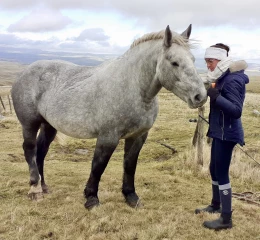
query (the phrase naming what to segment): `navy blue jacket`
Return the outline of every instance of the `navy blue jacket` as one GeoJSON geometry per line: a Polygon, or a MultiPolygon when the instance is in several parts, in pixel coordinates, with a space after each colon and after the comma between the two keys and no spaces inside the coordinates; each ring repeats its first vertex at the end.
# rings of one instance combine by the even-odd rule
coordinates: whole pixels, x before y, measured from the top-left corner
{"type": "Polygon", "coordinates": [[[220,90],[220,94],[213,103],[210,104],[209,123],[209,129],[207,135],[209,137],[239,143],[241,146],[245,144],[244,141],[244,134],[241,119],[243,105],[246,91],[245,86],[249,81],[248,77],[243,70],[235,72],[231,72],[228,70],[217,80],[216,87],[220,90]]]}

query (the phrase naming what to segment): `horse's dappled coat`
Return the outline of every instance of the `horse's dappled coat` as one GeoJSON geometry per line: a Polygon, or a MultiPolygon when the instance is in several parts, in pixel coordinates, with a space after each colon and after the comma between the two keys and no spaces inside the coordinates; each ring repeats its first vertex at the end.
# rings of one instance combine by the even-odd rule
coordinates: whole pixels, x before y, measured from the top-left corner
{"type": "Polygon", "coordinates": [[[155,121],[158,111],[157,94],[163,86],[186,102],[192,109],[200,106],[206,101],[206,92],[203,83],[194,66],[194,58],[190,52],[188,40],[191,32],[191,25],[182,35],[171,32],[168,26],[163,32],[149,34],[134,42],[130,49],[122,56],[114,60],[108,61],[97,67],[85,67],[62,61],[39,61],[32,64],[25,70],[13,86],[12,94],[15,110],[18,118],[22,125],[24,141],[23,145],[25,157],[29,167],[31,189],[29,193],[31,198],[39,198],[40,192],[34,190],[40,181],[44,193],[48,191],[45,181],[43,171],[44,160],[50,144],[56,135],[57,130],[70,136],[78,138],[97,138],[96,148],[94,154],[90,176],[85,189],[85,195],[87,199],[85,206],[89,208],[99,204],[97,193],[100,179],[103,172],[120,139],[125,139],[124,171],[122,191],[128,204],[133,207],[140,201],[135,191],[134,178],[138,156],[149,131],[155,121]],[[39,128],[41,133],[36,138],[39,128]]]}

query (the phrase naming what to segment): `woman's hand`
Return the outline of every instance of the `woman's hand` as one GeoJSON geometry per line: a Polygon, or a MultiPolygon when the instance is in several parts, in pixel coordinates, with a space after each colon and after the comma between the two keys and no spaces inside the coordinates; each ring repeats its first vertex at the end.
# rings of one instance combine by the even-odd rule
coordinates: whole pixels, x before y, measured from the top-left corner
{"type": "Polygon", "coordinates": [[[215,88],[211,88],[213,87],[209,88],[207,91],[207,94],[210,98],[210,102],[215,102],[217,98],[220,94],[220,93],[219,89],[215,88]]]}

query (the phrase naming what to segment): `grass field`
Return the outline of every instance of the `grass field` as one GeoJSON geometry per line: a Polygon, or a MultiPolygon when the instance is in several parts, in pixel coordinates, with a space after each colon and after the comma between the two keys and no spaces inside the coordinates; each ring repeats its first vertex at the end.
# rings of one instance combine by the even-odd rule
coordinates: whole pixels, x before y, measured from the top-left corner
{"type": "MultiPolygon", "coordinates": [[[[172,94],[164,90],[159,93],[160,112],[140,155],[136,176],[136,190],[144,206],[139,209],[132,209],[126,205],[121,194],[123,146],[122,140],[111,159],[100,183],[99,194],[101,206],[90,211],[84,208],[83,190],[90,171],[91,161],[95,145],[95,140],[81,140],[66,138],[62,145],[55,140],[46,158],[45,173],[46,181],[52,191],[40,202],[31,202],[27,197],[29,176],[28,167],[23,157],[21,128],[14,115],[6,114],[4,119],[0,121],[0,239],[38,239],[73,239],[102,240],[106,239],[137,240],[173,240],[187,240],[208,239],[212,240],[229,239],[260,239],[260,207],[237,199],[233,199],[234,215],[233,219],[235,226],[230,230],[216,232],[208,230],[202,227],[202,221],[217,218],[216,214],[211,215],[207,214],[195,215],[194,208],[209,204],[211,196],[211,186],[208,169],[209,151],[210,147],[205,142],[204,149],[204,167],[198,167],[195,160],[195,153],[192,147],[191,142],[196,125],[188,120],[192,118],[197,118],[197,110],[191,110],[180,100],[172,94]],[[171,150],[159,144],[164,143],[175,148],[178,152],[173,155],[171,150]],[[80,148],[89,151],[84,155],[78,154],[80,148]]],[[[243,149],[260,163],[260,117],[253,115],[252,111],[259,108],[260,96],[257,83],[260,79],[252,79],[247,88],[252,90],[247,93],[242,120],[244,124],[246,145],[243,149]]],[[[231,182],[234,192],[238,193],[248,191],[260,194],[260,167],[237,148],[231,166],[231,182]]],[[[208,104],[206,104],[206,117],[208,112],[208,104]]]]}

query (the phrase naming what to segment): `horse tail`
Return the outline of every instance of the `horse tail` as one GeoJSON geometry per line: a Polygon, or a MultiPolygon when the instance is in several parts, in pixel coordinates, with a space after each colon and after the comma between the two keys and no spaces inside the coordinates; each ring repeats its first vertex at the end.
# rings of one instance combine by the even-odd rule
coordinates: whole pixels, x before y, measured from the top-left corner
{"type": "Polygon", "coordinates": [[[64,134],[58,131],[55,137],[54,141],[58,143],[58,144],[62,146],[66,146],[67,145],[67,141],[68,139],[67,135],[64,134]]]}

